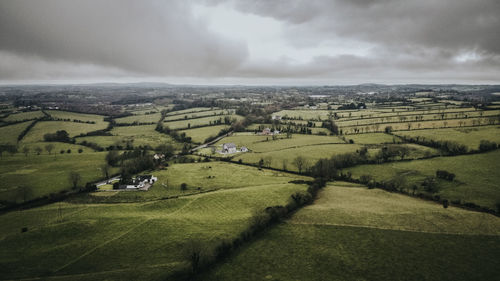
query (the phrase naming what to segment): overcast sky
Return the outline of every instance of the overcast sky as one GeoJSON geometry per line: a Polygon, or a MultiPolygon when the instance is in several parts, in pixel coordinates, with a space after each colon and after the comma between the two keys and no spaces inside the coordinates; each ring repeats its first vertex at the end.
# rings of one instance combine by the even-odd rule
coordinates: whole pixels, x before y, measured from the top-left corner
{"type": "Polygon", "coordinates": [[[377,83],[399,84],[408,83],[500,83],[500,0],[260,0],[256,1],[230,0],[167,1],[139,0],[0,0],[0,83],[64,82],[123,82],[156,81],[171,83],[214,84],[273,84],[306,85],[377,83]]]}

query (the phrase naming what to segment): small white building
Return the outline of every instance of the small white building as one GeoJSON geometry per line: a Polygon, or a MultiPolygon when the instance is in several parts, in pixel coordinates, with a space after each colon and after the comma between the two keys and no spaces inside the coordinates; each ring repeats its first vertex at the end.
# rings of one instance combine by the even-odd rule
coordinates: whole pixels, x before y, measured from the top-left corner
{"type": "Polygon", "coordinates": [[[237,148],[235,144],[233,143],[224,143],[222,147],[222,152],[225,153],[232,154],[230,153],[235,153],[237,152],[237,148]]]}
{"type": "Polygon", "coordinates": [[[248,148],[247,148],[244,146],[243,145],[240,149],[240,152],[248,152],[248,148]]]}
{"type": "Polygon", "coordinates": [[[272,120],[280,120],[283,118],[281,116],[277,115],[273,115],[272,118],[272,120]]]}

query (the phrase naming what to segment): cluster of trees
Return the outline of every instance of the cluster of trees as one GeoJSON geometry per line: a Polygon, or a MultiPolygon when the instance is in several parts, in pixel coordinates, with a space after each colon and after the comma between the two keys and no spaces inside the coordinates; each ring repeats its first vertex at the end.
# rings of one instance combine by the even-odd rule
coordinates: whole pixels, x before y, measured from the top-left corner
{"type": "Polygon", "coordinates": [[[439,178],[444,179],[449,181],[453,181],[455,177],[455,174],[453,173],[451,173],[445,170],[437,170],[436,173],[436,177],[439,178]]]}
{"type": "Polygon", "coordinates": [[[185,132],[183,132],[179,133],[177,130],[173,130],[171,129],[167,126],[162,126],[164,125],[160,122],[159,121],[155,129],[155,130],[161,133],[167,134],[169,135],[176,140],[180,142],[187,143],[191,143],[192,141],[191,137],[188,137],[185,132]]]}
{"type": "Polygon", "coordinates": [[[486,140],[482,140],[480,141],[479,150],[482,152],[493,150],[497,149],[498,146],[497,143],[490,141],[486,140]]]}
{"type": "Polygon", "coordinates": [[[0,144],[0,157],[2,157],[4,152],[9,152],[7,153],[13,154],[17,152],[18,152],[18,147],[16,145],[6,144],[0,144]]]}
{"type": "Polygon", "coordinates": [[[59,130],[55,133],[48,133],[44,135],[44,140],[48,142],[56,141],[61,142],[71,142],[71,138],[70,138],[68,133],[64,130],[59,130]]]}
{"type": "Polygon", "coordinates": [[[454,141],[440,141],[431,139],[427,139],[423,137],[418,136],[414,137],[406,136],[401,136],[401,138],[408,142],[414,143],[435,148],[439,149],[445,152],[450,155],[458,155],[465,154],[469,152],[469,150],[467,146],[454,141]]]}

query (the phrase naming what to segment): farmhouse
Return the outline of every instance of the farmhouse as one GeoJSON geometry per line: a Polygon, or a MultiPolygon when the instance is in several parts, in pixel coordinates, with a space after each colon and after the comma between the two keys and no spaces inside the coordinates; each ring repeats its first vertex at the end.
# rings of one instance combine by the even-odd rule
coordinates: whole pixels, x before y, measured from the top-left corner
{"type": "Polygon", "coordinates": [[[132,184],[119,185],[118,189],[133,190],[139,190],[137,189],[144,190],[148,190],[151,185],[157,181],[157,177],[155,177],[152,175],[138,175],[134,180],[133,178],[132,184]]]}
{"type": "Polygon", "coordinates": [[[270,128],[266,128],[262,130],[262,134],[265,135],[270,135],[271,133],[271,129],[270,128]]]}
{"type": "Polygon", "coordinates": [[[281,116],[277,115],[273,115],[272,118],[272,120],[280,120],[283,118],[281,116]]]}
{"type": "Polygon", "coordinates": [[[240,152],[248,152],[248,148],[244,146],[243,145],[240,149],[240,152]]]}
{"type": "Polygon", "coordinates": [[[222,153],[227,153],[232,154],[230,153],[235,153],[237,152],[236,145],[233,143],[224,143],[222,147],[222,153]]]}

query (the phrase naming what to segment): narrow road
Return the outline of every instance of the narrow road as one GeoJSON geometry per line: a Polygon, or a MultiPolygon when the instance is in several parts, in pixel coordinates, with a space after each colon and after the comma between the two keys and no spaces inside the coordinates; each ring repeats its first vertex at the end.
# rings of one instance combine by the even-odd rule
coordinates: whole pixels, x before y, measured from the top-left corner
{"type": "Polygon", "coordinates": [[[210,145],[215,143],[224,138],[229,136],[233,134],[232,130],[231,132],[228,132],[228,133],[216,138],[216,139],[213,140],[204,144],[203,144],[191,149],[189,152],[192,153],[200,149],[205,148],[210,145]]]}

